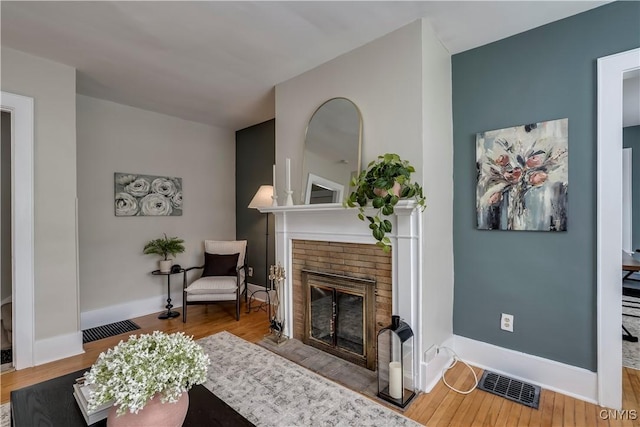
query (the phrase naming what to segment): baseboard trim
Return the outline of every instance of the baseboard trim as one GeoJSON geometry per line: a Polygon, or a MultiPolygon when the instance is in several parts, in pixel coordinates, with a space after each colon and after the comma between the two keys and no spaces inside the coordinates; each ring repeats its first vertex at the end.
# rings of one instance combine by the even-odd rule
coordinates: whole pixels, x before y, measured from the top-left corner
{"type": "Polygon", "coordinates": [[[597,373],[584,369],[536,356],[504,348],[487,343],[460,336],[454,334],[451,346],[461,359],[472,365],[538,385],[543,388],[563,394],[592,403],[597,404],[597,373]]]}
{"type": "MultiPolygon", "coordinates": [[[[166,304],[166,296],[156,296],[154,297],[132,301],[81,313],[81,329],[83,330],[133,318],[161,312],[166,304]]],[[[173,308],[177,308],[182,307],[182,298],[179,294],[177,299],[172,299],[173,308]]]]}
{"type": "Polygon", "coordinates": [[[41,340],[36,341],[34,347],[34,365],[39,365],[84,353],[84,350],[82,344],[82,332],[74,332],[74,333],[62,335],[41,340]]]}

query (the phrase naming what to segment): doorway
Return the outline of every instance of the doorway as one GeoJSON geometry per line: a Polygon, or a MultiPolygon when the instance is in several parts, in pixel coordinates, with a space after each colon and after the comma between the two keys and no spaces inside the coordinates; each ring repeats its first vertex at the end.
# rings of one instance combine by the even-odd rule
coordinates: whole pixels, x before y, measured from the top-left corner
{"type": "Polygon", "coordinates": [[[600,405],[622,410],[622,336],[621,332],[622,316],[621,302],[622,298],[622,249],[622,139],[623,81],[625,73],[640,69],[640,48],[597,59],[598,81],[597,122],[597,252],[596,257],[597,275],[598,401],[600,405]]]}
{"type": "Polygon", "coordinates": [[[13,319],[12,290],[13,284],[11,262],[12,257],[11,250],[11,214],[12,210],[11,203],[11,112],[1,110],[0,115],[0,193],[0,361],[0,372],[5,372],[13,369],[13,354],[12,343],[13,319]]]}
{"type": "Polygon", "coordinates": [[[12,305],[12,358],[15,369],[21,369],[33,366],[34,354],[34,199],[33,175],[34,129],[34,103],[33,98],[1,91],[0,96],[0,110],[10,112],[11,134],[11,220],[12,227],[11,238],[11,251],[13,258],[11,262],[12,280],[13,284],[11,293],[12,305]]]}

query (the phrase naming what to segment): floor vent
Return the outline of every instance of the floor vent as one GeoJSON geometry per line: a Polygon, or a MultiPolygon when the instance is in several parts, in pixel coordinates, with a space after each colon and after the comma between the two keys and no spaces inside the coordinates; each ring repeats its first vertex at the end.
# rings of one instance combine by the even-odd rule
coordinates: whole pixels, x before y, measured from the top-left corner
{"type": "Polygon", "coordinates": [[[533,408],[538,409],[540,396],[540,387],[520,381],[498,374],[488,371],[484,371],[479,383],[478,388],[533,408]]]}

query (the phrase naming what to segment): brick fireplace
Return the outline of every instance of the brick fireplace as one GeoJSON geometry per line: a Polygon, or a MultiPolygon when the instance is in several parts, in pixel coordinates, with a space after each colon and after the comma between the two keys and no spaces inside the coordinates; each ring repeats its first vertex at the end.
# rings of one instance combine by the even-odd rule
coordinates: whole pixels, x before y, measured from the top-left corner
{"type": "MultiPolygon", "coordinates": [[[[371,369],[375,369],[375,341],[378,331],[390,323],[392,311],[392,258],[390,253],[385,253],[373,244],[304,240],[292,240],[292,268],[291,272],[293,304],[293,337],[314,346],[371,369]],[[343,287],[363,288],[357,295],[363,294],[371,287],[371,315],[364,314],[366,322],[363,326],[363,357],[358,357],[359,351],[347,352],[335,351],[321,343],[315,346],[313,338],[309,340],[309,333],[305,334],[305,327],[309,331],[308,323],[311,315],[308,298],[309,291],[304,289],[309,276],[313,277],[313,272],[329,274],[324,281],[321,275],[314,281],[325,286],[330,286],[333,281],[344,282],[343,287]],[[359,287],[358,279],[365,279],[359,287]],[[331,280],[333,276],[338,279],[331,280]]],[[[366,312],[365,307],[361,309],[366,312]]]]}
{"type": "MultiPolygon", "coordinates": [[[[421,349],[421,332],[422,314],[420,310],[422,273],[421,268],[421,218],[414,202],[400,201],[391,220],[394,231],[387,236],[391,239],[392,253],[386,253],[376,246],[367,224],[359,220],[355,209],[346,209],[336,204],[303,205],[260,208],[261,213],[274,213],[276,234],[276,260],[281,262],[287,273],[281,297],[280,317],[284,319],[284,335],[302,340],[305,323],[302,287],[302,269],[375,280],[375,333],[390,323],[392,314],[397,314],[413,328],[416,348],[421,349]]],[[[417,373],[416,384],[420,387],[422,375],[418,356],[413,372],[417,373]]]]}

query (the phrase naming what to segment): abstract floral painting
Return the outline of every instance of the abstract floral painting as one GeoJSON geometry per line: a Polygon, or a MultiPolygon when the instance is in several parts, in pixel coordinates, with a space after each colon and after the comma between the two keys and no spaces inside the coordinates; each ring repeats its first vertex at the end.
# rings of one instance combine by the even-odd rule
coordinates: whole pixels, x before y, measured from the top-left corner
{"type": "Polygon", "coordinates": [[[181,216],[183,204],[182,193],[182,178],[177,178],[125,173],[115,173],[114,179],[115,197],[115,216],[181,216]]]}
{"type": "Polygon", "coordinates": [[[567,231],[568,169],[568,118],[549,121],[478,133],[476,139],[477,186],[476,193],[477,229],[503,230],[567,231]]]}

